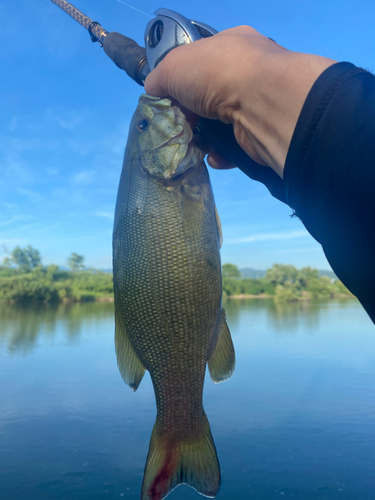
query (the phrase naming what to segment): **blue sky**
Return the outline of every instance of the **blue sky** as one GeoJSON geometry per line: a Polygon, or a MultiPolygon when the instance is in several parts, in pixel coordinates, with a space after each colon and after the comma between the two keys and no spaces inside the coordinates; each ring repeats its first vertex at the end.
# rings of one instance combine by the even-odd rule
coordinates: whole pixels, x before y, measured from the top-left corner
{"type": "MultiPolygon", "coordinates": [[[[55,263],[63,265],[72,251],[85,255],[87,265],[102,268],[111,268],[111,238],[114,207],[129,123],[142,89],[112,63],[97,44],[92,44],[86,31],[48,0],[0,0],[0,18],[2,26],[0,55],[0,262],[15,245],[32,245],[41,251],[44,264],[55,263]]],[[[161,3],[143,0],[130,4],[151,15],[159,7],[171,8],[188,17],[205,22],[220,30],[247,23],[291,50],[322,55],[341,61],[348,61],[373,71],[375,67],[375,39],[373,33],[375,2],[371,0],[348,1],[320,0],[309,2],[294,0],[259,2],[242,1],[221,3],[216,0],[182,2],[165,1],[161,3]]],[[[261,184],[252,181],[236,170],[217,172],[209,169],[224,234],[222,262],[232,262],[242,267],[267,268],[276,262],[330,269],[320,247],[306,231],[299,220],[290,218],[291,209],[272,198],[261,184]]],[[[75,0],[73,4],[109,31],[118,31],[143,44],[143,33],[149,18],[115,0],[75,0]]]]}

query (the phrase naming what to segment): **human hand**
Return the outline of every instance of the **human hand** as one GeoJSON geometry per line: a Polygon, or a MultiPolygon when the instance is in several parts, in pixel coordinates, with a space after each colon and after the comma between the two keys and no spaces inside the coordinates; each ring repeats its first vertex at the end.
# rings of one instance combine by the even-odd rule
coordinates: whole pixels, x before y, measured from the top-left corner
{"type": "MultiPolygon", "coordinates": [[[[171,96],[197,115],[233,124],[236,140],[249,156],[259,163],[270,166],[281,176],[290,142],[298,117],[305,99],[312,85],[321,72],[335,62],[329,59],[313,55],[290,52],[248,26],[242,26],[224,31],[214,36],[179,47],[170,52],[160,64],[150,73],[145,82],[146,93],[159,96],[171,96]]],[[[209,163],[216,168],[228,168],[229,164],[214,152],[209,159],[209,163]]]]}

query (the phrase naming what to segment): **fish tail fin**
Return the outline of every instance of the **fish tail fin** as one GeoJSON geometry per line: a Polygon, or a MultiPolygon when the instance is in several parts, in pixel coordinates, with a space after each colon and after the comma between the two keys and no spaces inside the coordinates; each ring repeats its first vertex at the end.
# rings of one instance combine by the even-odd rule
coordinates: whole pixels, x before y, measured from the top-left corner
{"type": "Polygon", "coordinates": [[[143,480],[141,500],[162,500],[175,488],[180,484],[187,484],[201,494],[213,498],[218,492],[220,485],[220,469],[215,446],[207,417],[204,415],[204,423],[201,431],[196,439],[185,440],[175,444],[168,443],[158,429],[158,422],[155,424],[150,442],[149,450],[143,480]]]}

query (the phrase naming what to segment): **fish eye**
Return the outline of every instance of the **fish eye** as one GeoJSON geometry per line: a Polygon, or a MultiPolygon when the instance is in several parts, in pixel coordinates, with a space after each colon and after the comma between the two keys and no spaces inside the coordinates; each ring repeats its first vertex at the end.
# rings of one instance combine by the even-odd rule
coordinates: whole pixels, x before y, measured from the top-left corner
{"type": "Polygon", "coordinates": [[[139,120],[137,124],[137,129],[141,132],[145,131],[148,128],[149,124],[148,120],[144,118],[140,120],[139,120]]]}

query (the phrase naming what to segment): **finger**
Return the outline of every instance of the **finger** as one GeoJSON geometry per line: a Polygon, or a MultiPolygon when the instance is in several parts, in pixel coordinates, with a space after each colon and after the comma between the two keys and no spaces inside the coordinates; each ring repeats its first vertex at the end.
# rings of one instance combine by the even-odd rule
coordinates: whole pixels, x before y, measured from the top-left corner
{"type": "Polygon", "coordinates": [[[154,69],[146,78],[145,83],[144,81],[144,86],[146,93],[153,96],[162,97],[168,96],[169,94],[167,87],[167,83],[165,78],[165,74],[159,66],[154,69]]]}
{"type": "Polygon", "coordinates": [[[220,155],[215,151],[211,151],[207,156],[207,162],[212,168],[217,169],[231,169],[236,168],[236,165],[228,161],[220,155]]]}
{"type": "Polygon", "coordinates": [[[181,101],[181,100],[175,91],[176,84],[177,82],[177,90],[179,90],[181,86],[184,87],[185,80],[182,74],[186,71],[186,67],[189,66],[194,69],[195,64],[194,61],[195,60],[194,54],[189,56],[193,44],[186,44],[188,45],[179,46],[168,53],[165,57],[148,75],[144,83],[146,93],[156,96],[171,96],[176,99],[181,101]]]}
{"type": "Polygon", "coordinates": [[[230,28],[222,31],[216,34],[215,36],[236,35],[256,35],[263,36],[263,35],[253,28],[247,25],[242,25],[236,27],[230,28]]]}

